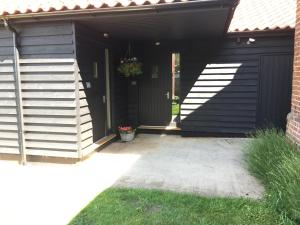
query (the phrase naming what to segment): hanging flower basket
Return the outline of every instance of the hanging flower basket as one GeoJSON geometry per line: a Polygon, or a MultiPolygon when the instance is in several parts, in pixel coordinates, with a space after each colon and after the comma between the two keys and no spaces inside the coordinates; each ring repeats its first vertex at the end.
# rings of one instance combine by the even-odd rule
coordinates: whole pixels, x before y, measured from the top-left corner
{"type": "Polygon", "coordinates": [[[129,142],[133,140],[135,136],[135,129],[130,126],[126,127],[119,126],[121,127],[117,128],[119,129],[120,136],[122,141],[125,142],[129,142]]]}
{"type": "Polygon", "coordinates": [[[126,58],[122,59],[120,64],[118,68],[118,72],[119,72],[126,77],[133,77],[138,76],[142,74],[142,64],[137,61],[139,60],[135,57],[131,58],[126,58]]]}
{"type": "Polygon", "coordinates": [[[120,64],[117,70],[118,70],[119,73],[126,77],[134,77],[138,76],[142,74],[142,64],[139,62],[137,57],[131,57],[131,46],[129,43],[128,49],[126,53],[124,58],[121,59],[120,64]]]}

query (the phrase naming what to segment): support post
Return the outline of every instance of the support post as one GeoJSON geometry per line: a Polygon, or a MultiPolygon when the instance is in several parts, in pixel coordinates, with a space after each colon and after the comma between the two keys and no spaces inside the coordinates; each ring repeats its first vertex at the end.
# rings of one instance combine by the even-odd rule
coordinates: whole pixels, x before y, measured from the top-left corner
{"type": "Polygon", "coordinates": [[[26,150],[25,144],[24,127],[23,108],[21,84],[20,67],[19,53],[17,40],[17,36],[18,36],[17,32],[14,28],[9,25],[8,21],[4,20],[3,20],[5,28],[11,32],[12,32],[13,38],[13,47],[14,67],[14,71],[15,89],[16,99],[18,123],[18,138],[20,154],[20,160],[21,164],[25,165],[27,163],[26,150]]]}

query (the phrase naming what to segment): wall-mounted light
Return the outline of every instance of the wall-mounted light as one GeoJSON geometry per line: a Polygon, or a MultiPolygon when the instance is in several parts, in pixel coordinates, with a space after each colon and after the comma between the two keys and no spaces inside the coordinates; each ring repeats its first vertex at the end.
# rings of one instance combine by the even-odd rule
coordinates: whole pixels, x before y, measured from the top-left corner
{"type": "Polygon", "coordinates": [[[256,39],[252,38],[249,38],[247,42],[248,45],[251,45],[249,44],[255,43],[256,39]]]}
{"type": "Polygon", "coordinates": [[[103,37],[105,38],[109,38],[109,34],[107,33],[103,33],[103,37]]]}
{"type": "Polygon", "coordinates": [[[162,43],[159,42],[155,42],[155,45],[158,46],[162,43]]]}

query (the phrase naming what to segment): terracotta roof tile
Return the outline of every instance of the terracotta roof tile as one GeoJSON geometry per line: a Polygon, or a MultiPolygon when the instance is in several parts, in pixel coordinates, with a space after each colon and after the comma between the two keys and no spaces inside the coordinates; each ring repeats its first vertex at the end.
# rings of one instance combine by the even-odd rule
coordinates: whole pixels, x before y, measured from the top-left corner
{"type": "MultiPolygon", "coordinates": [[[[240,0],[240,2],[236,9],[228,31],[231,32],[258,31],[268,30],[285,29],[289,28],[293,29],[295,26],[296,0],[240,0]]],[[[65,11],[69,11],[81,9],[95,9],[105,7],[115,7],[120,6],[126,7],[133,4],[135,5],[156,4],[177,2],[178,0],[0,0],[0,16],[3,15],[26,14],[40,12],[65,11]]],[[[183,2],[188,0],[179,0],[183,2]]]]}
{"type": "MultiPolygon", "coordinates": [[[[21,14],[41,12],[59,11],[63,10],[67,11],[68,10],[82,9],[93,8],[95,9],[105,7],[112,7],[121,6],[126,7],[132,4],[137,5],[153,4],[166,3],[171,3],[179,0],[1,0],[0,5],[0,15],[6,15],[21,14]]],[[[188,0],[181,0],[186,1],[188,0]]]]}
{"type": "Polygon", "coordinates": [[[240,2],[236,9],[232,20],[229,28],[229,32],[259,31],[271,30],[284,29],[292,29],[295,27],[296,15],[296,0],[240,0],[240,2]]]}

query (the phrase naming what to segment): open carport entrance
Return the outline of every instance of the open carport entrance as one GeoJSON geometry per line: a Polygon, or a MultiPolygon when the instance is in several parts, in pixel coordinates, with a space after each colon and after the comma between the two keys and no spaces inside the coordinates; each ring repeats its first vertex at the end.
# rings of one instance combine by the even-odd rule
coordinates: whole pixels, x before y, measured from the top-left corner
{"type": "MultiPolygon", "coordinates": [[[[175,64],[174,65],[175,55],[178,59],[181,51],[184,49],[185,44],[191,40],[207,40],[209,39],[220,40],[227,29],[228,22],[233,10],[233,1],[192,1],[184,3],[175,3],[153,6],[147,6],[126,11],[122,10],[118,13],[114,12],[109,12],[97,15],[80,17],[76,17],[76,32],[77,40],[82,40],[82,44],[77,48],[80,55],[85,49],[83,42],[89,43],[89,50],[78,59],[80,65],[82,60],[86,60],[95,51],[101,51],[106,48],[109,49],[113,63],[109,66],[114,76],[122,76],[116,71],[120,61],[128,50],[128,46],[131,46],[132,56],[137,57],[142,64],[143,75],[135,79],[129,79],[126,83],[128,90],[127,96],[128,118],[128,124],[134,126],[141,126],[145,128],[167,128],[171,125],[180,127],[179,120],[172,117],[172,104],[175,99],[175,84],[174,80],[175,64]]],[[[103,97],[99,101],[104,101],[108,92],[102,86],[97,89],[103,97]]],[[[93,119],[98,122],[94,125],[97,127],[103,119],[107,120],[107,113],[106,117],[99,114],[93,119]]],[[[81,73],[83,81],[85,81],[86,73],[81,73]]],[[[178,96],[177,102],[180,104],[180,96],[178,96]]]]}

